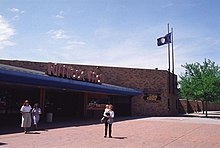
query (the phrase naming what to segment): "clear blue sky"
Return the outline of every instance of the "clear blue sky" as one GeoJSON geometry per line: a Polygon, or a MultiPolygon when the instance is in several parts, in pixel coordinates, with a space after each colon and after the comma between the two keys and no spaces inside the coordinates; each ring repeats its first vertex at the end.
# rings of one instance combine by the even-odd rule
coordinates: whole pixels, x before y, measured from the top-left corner
{"type": "Polygon", "coordinates": [[[188,63],[203,62],[205,58],[210,59],[220,65],[220,1],[218,0],[129,0],[0,0],[0,59],[20,60],[61,62],[66,63],[112,66],[123,67],[128,67],[152,69],[157,68],[166,70],[168,66],[167,61],[167,45],[158,47],[156,43],[157,38],[163,36],[167,33],[167,24],[174,28],[175,66],[176,75],[178,75],[185,70],[180,66],[188,63]]]}

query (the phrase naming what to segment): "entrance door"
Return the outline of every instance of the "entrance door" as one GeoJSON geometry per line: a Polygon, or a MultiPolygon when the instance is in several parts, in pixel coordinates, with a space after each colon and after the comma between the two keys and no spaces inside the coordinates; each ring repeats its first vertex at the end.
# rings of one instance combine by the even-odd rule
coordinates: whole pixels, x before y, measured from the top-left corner
{"type": "Polygon", "coordinates": [[[15,126],[10,124],[16,124],[16,126],[20,124],[21,120],[21,116],[20,109],[24,102],[24,100],[29,100],[31,106],[36,103],[39,103],[40,91],[40,89],[36,87],[32,87],[23,85],[19,85],[11,84],[0,83],[0,126],[15,126]]]}
{"type": "Polygon", "coordinates": [[[83,115],[83,93],[66,90],[61,90],[49,89],[51,90],[46,90],[46,106],[45,111],[48,112],[53,112],[54,116],[55,119],[64,118],[81,118],[83,115]]]}
{"type": "Polygon", "coordinates": [[[113,99],[114,104],[113,104],[114,106],[114,110],[116,115],[119,116],[131,116],[131,98],[128,96],[114,96],[113,99]]]}

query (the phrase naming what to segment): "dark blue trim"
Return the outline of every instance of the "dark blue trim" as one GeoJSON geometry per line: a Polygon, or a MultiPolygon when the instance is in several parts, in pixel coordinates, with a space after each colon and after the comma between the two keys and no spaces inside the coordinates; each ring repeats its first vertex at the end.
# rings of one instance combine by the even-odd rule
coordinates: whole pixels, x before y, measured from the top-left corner
{"type": "Polygon", "coordinates": [[[61,78],[54,77],[45,75],[34,74],[30,73],[21,72],[10,70],[0,69],[0,82],[4,82],[18,84],[30,85],[34,86],[47,87],[60,88],[65,89],[69,89],[77,91],[90,92],[100,93],[116,95],[124,95],[133,96],[138,95],[142,93],[142,91],[123,87],[111,86],[107,85],[103,85],[86,82],[61,78]]]}

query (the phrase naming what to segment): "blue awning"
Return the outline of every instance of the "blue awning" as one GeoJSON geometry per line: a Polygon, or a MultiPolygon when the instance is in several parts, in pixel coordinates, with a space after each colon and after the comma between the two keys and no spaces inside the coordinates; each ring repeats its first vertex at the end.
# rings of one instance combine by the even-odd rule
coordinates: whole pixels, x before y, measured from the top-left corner
{"type": "Polygon", "coordinates": [[[100,85],[100,84],[91,83],[82,81],[65,79],[63,78],[54,77],[45,75],[40,72],[38,73],[35,71],[26,72],[22,70],[14,70],[3,68],[0,67],[0,82],[18,84],[35,86],[46,87],[56,88],[65,89],[70,89],[75,91],[86,92],[90,92],[107,94],[116,95],[124,95],[133,96],[141,94],[142,92],[143,91],[124,87],[123,87],[105,84],[100,85]]]}

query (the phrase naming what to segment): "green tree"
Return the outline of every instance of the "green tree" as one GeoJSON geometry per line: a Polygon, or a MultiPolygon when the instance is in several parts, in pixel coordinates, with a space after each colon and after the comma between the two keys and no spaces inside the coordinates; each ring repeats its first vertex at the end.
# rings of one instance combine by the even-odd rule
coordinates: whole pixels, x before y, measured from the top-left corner
{"type": "Polygon", "coordinates": [[[220,67],[210,60],[208,59],[209,60],[204,59],[206,60],[201,64],[197,62],[197,63],[181,65],[185,68],[185,73],[181,73],[180,78],[179,84],[180,86],[180,95],[182,98],[200,100],[204,103],[205,102],[206,103],[205,107],[206,111],[206,117],[207,115],[207,102],[220,102],[220,67]]]}

